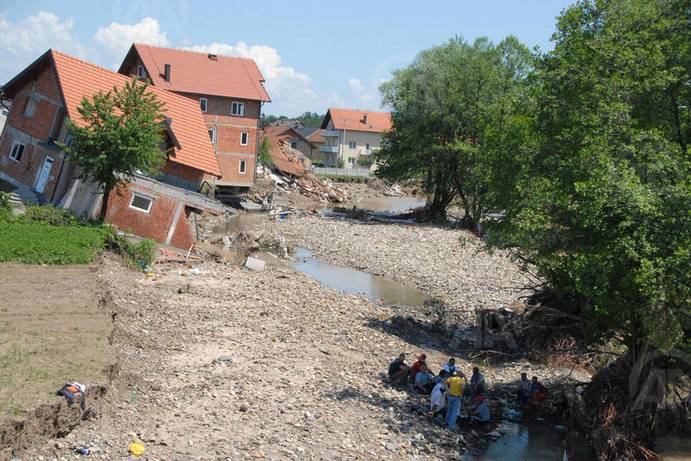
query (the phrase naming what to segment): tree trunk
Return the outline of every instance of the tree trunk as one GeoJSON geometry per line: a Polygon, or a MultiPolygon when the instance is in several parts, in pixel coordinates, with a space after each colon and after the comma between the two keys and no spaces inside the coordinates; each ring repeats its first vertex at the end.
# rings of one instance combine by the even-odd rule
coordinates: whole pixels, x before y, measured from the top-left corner
{"type": "Polygon", "coordinates": [[[98,221],[102,224],[105,220],[109,203],[109,197],[111,190],[112,192],[113,187],[109,185],[104,185],[103,190],[103,197],[99,214],[98,221]]]}

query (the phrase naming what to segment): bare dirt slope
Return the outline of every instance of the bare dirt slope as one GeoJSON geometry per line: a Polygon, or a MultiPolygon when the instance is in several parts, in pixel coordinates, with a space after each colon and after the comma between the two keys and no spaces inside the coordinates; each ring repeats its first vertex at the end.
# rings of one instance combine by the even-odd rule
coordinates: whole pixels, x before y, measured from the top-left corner
{"type": "Polygon", "coordinates": [[[114,352],[107,342],[112,329],[111,317],[99,306],[99,298],[102,292],[95,266],[71,266],[65,267],[0,264],[0,418],[21,417],[28,411],[43,403],[52,403],[59,399],[53,394],[67,381],[75,380],[85,384],[102,383],[106,380],[106,368],[114,362],[114,352]]]}

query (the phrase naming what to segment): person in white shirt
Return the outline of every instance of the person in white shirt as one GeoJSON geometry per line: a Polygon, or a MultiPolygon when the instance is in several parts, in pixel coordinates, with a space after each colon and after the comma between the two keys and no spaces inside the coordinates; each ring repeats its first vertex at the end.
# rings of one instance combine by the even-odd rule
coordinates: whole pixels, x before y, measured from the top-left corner
{"type": "Polygon", "coordinates": [[[460,368],[459,367],[455,365],[455,357],[450,357],[447,363],[445,363],[442,369],[444,371],[449,375],[453,374],[455,372],[460,372],[460,368]]]}
{"type": "Polygon", "coordinates": [[[447,375],[443,369],[437,378],[437,383],[433,389],[431,393],[430,404],[430,412],[428,413],[428,417],[433,418],[437,415],[441,414],[445,410],[446,402],[446,396],[447,390],[445,385],[444,380],[447,375]]]}

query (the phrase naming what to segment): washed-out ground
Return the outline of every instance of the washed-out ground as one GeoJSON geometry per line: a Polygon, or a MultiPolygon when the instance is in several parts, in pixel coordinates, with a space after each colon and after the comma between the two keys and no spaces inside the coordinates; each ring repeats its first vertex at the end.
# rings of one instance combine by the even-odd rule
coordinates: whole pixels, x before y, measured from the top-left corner
{"type": "MultiPolygon", "coordinates": [[[[114,344],[118,352],[118,371],[109,400],[98,418],[87,421],[63,438],[36,444],[21,459],[74,459],[73,446],[89,446],[95,459],[125,459],[131,431],[146,443],[146,459],[297,459],[304,460],[361,459],[453,459],[459,456],[468,434],[454,433],[431,422],[418,412],[428,404],[426,399],[386,385],[381,377],[391,359],[403,351],[411,358],[424,351],[435,370],[445,362],[447,349],[397,334],[387,327],[387,320],[396,314],[396,308],[379,306],[361,297],[331,290],[286,265],[272,266],[262,273],[207,261],[196,264],[199,274],[179,265],[156,265],[154,278],[124,267],[116,258],[104,257],[97,276],[110,297],[106,309],[115,314],[114,344]]],[[[428,227],[358,224],[345,221],[293,217],[274,225],[290,242],[306,246],[322,257],[386,275],[430,290],[459,308],[510,302],[519,292],[523,279],[506,255],[483,256],[481,245],[461,231],[428,227]],[[318,243],[319,238],[332,242],[332,253],[318,243]]],[[[522,362],[482,368],[491,387],[515,381],[522,370],[540,375],[547,384],[571,372],[522,362]]],[[[473,365],[461,355],[460,365],[466,372],[473,365]]]]}
{"type": "Polygon", "coordinates": [[[115,355],[108,342],[112,327],[112,320],[99,304],[102,288],[93,266],[38,266],[9,263],[0,265],[0,419],[22,416],[40,404],[56,402],[55,393],[66,381],[75,381],[103,384],[107,379],[107,369],[114,363],[115,355]]]}

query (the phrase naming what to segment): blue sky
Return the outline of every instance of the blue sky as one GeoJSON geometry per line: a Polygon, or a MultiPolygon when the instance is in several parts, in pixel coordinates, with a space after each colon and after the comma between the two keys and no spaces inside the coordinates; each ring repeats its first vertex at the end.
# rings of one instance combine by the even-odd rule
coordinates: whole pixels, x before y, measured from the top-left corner
{"type": "Polygon", "coordinates": [[[172,47],[181,47],[254,58],[264,73],[272,102],[265,106],[266,113],[296,115],[307,110],[322,112],[329,106],[348,107],[376,110],[380,107],[378,85],[389,78],[393,69],[407,66],[418,52],[458,35],[470,40],[485,35],[497,42],[511,33],[530,47],[551,48],[550,37],[554,30],[555,18],[571,1],[567,0],[421,1],[406,0],[329,2],[312,0],[298,1],[211,1],[165,0],[64,1],[0,0],[0,82],[4,83],[44,51],[52,47],[110,68],[116,68],[132,41],[172,47]]]}

